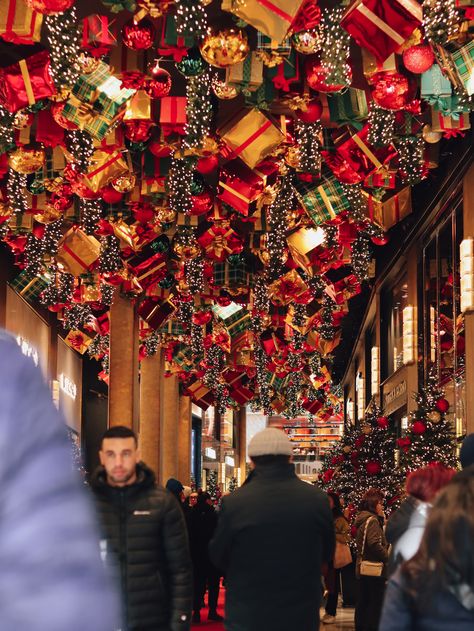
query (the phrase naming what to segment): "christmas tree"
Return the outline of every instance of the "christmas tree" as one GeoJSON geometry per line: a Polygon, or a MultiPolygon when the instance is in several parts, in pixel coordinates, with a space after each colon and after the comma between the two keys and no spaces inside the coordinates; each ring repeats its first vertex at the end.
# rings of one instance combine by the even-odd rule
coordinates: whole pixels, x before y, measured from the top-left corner
{"type": "Polygon", "coordinates": [[[329,450],[325,454],[319,478],[319,486],[324,491],[333,491],[345,499],[353,494],[356,481],[356,474],[353,463],[353,455],[355,452],[355,448],[354,444],[358,431],[353,427],[346,430],[340,441],[339,441],[329,450]]]}
{"type": "Polygon", "coordinates": [[[213,470],[209,470],[207,477],[207,491],[210,495],[213,502],[216,504],[220,501],[221,495],[221,491],[218,482],[218,478],[217,471],[213,470]]]}
{"type": "Polygon", "coordinates": [[[436,462],[455,468],[457,464],[456,451],[456,439],[454,429],[451,422],[446,418],[446,414],[449,409],[449,402],[444,396],[443,390],[439,387],[436,373],[433,369],[429,374],[427,384],[414,396],[418,407],[410,416],[408,430],[405,435],[397,441],[400,451],[400,468],[405,473],[426,465],[436,462]]]}

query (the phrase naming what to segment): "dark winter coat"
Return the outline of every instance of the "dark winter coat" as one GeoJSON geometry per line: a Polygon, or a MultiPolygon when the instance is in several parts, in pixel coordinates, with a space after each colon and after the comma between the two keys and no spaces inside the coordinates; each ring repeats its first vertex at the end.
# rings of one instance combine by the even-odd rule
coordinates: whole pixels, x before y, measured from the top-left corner
{"type": "Polygon", "coordinates": [[[188,631],[190,624],[192,593],[191,567],[187,535],[182,511],[174,497],[162,487],[156,486],[154,473],[141,462],[137,467],[137,480],[134,484],[120,488],[109,486],[106,482],[105,471],[101,468],[95,473],[91,484],[96,497],[98,511],[102,525],[104,538],[102,552],[107,561],[117,567],[121,580],[124,617],[127,621],[127,631],[188,631]]]}
{"type": "Polygon", "coordinates": [[[354,524],[357,530],[356,535],[357,552],[356,571],[356,576],[359,577],[360,573],[360,563],[362,559],[362,549],[366,522],[370,519],[367,528],[366,540],[363,552],[363,559],[367,561],[376,562],[383,562],[385,565],[383,575],[386,575],[386,565],[388,558],[388,546],[380,519],[377,515],[368,511],[362,511],[356,516],[354,524]]]}
{"type": "Polygon", "coordinates": [[[216,533],[210,545],[211,561],[226,574],[226,630],[231,631],[287,631],[291,629],[302,631],[317,631],[321,590],[321,563],[329,561],[333,557],[334,543],[334,526],[328,500],[321,491],[297,478],[293,465],[258,466],[252,481],[224,499],[216,533]]]}
{"type": "Polygon", "coordinates": [[[119,626],[119,596],[114,592],[99,554],[99,534],[91,500],[72,462],[72,445],[67,436],[66,427],[52,401],[51,394],[42,376],[40,368],[35,366],[32,359],[23,356],[15,340],[0,330],[0,379],[1,389],[0,424],[0,594],[0,629],[6,631],[112,631],[119,626]]]}
{"type": "Polygon", "coordinates": [[[189,526],[189,530],[191,554],[194,563],[206,564],[209,560],[209,555],[208,546],[215,532],[217,525],[218,517],[214,508],[206,503],[202,503],[198,502],[190,511],[189,526]]]}
{"type": "Polygon", "coordinates": [[[464,594],[465,600],[465,606],[454,593],[441,589],[429,595],[428,600],[421,602],[418,598],[414,599],[407,587],[406,580],[399,569],[388,582],[380,626],[380,631],[472,631],[474,627],[474,594],[470,592],[464,594]]]}

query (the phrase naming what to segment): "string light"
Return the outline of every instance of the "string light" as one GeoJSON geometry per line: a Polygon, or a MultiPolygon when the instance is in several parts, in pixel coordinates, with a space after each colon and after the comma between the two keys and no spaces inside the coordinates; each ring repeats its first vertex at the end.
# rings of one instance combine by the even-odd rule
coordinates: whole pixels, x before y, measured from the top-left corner
{"type": "Polygon", "coordinates": [[[176,212],[188,214],[192,208],[191,189],[193,174],[193,168],[191,160],[178,159],[173,157],[171,161],[171,165],[169,173],[168,183],[170,194],[170,208],[176,212]]]}
{"type": "Polygon", "coordinates": [[[176,0],[176,29],[178,34],[182,36],[191,35],[198,39],[205,37],[209,32],[208,22],[206,12],[203,4],[197,0],[176,0]]]}
{"type": "Polygon", "coordinates": [[[358,223],[364,223],[367,219],[367,196],[364,196],[362,186],[359,182],[356,184],[341,184],[344,195],[348,200],[350,204],[350,214],[353,220],[358,223]]]}
{"type": "Polygon", "coordinates": [[[185,128],[185,137],[183,142],[183,146],[189,148],[201,147],[205,139],[209,136],[211,127],[212,118],[211,83],[211,77],[208,69],[197,77],[188,77],[187,88],[187,97],[186,108],[187,122],[185,128]]]}
{"type": "Polygon", "coordinates": [[[43,269],[43,263],[42,259],[44,251],[44,246],[43,241],[32,234],[28,234],[25,250],[25,269],[30,273],[34,275],[40,275],[43,269]]]}
{"type": "Polygon", "coordinates": [[[85,173],[89,165],[90,159],[94,151],[93,140],[91,136],[86,132],[82,130],[68,130],[65,134],[66,145],[69,152],[73,157],[78,168],[81,172],[85,173]]]}
{"type": "Polygon", "coordinates": [[[102,200],[92,200],[80,198],[79,202],[80,208],[81,223],[84,230],[87,235],[93,235],[97,229],[97,225],[101,217],[102,211],[102,200]]]}
{"type": "Polygon", "coordinates": [[[321,27],[324,39],[324,43],[321,54],[321,64],[328,74],[325,78],[326,83],[334,85],[349,86],[351,82],[351,71],[348,61],[350,49],[350,35],[342,28],[340,23],[347,8],[340,6],[336,7],[325,11],[322,16],[321,27]]]}
{"type": "Polygon", "coordinates": [[[80,51],[80,23],[77,17],[76,7],[74,6],[69,9],[59,14],[53,15],[47,15],[44,20],[50,55],[50,73],[57,88],[64,86],[73,86],[79,75],[79,67],[77,63],[77,59],[80,51]]]}
{"type": "Polygon", "coordinates": [[[6,189],[8,202],[14,214],[25,213],[28,207],[27,199],[25,194],[27,181],[27,177],[25,174],[21,174],[9,168],[6,189]]]}
{"type": "Polygon", "coordinates": [[[156,331],[152,331],[146,338],[144,342],[144,346],[147,357],[151,357],[156,355],[160,346],[160,335],[156,331]]]}
{"type": "Polygon", "coordinates": [[[305,123],[298,120],[295,124],[295,129],[297,141],[299,157],[299,169],[305,173],[320,174],[322,160],[321,151],[321,147],[322,127],[319,121],[311,123],[305,123]]]}
{"type": "Polygon", "coordinates": [[[333,324],[333,312],[336,308],[336,304],[332,298],[326,293],[323,296],[321,314],[321,323],[318,328],[318,331],[321,338],[325,340],[333,340],[336,332],[336,328],[333,324]]]}
{"type": "Polygon", "coordinates": [[[109,334],[103,335],[97,334],[93,339],[87,349],[88,355],[91,357],[99,359],[105,356],[109,353],[110,339],[109,334]]]}
{"type": "Polygon", "coordinates": [[[421,136],[405,136],[398,139],[396,144],[398,153],[399,168],[401,176],[403,182],[412,185],[416,184],[426,177],[424,161],[424,142],[421,136]]]}
{"type": "MultiPolygon", "coordinates": [[[[67,330],[77,330],[82,328],[88,321],[92,315],[91,305],[85,304],[77,303],[79,304],[74,304],[64,310],[64,325],[67,330]]],[[[99,341],[100,336],[98,336],[93,339],[99,341]]],[[[97,353],[91,353],[95,355],[97,353]]]]}
{"type": "Polygon", "coordinates": [[[424,0],[422,4],[423,14],[423,26],[426,38],[434,43],[445,44],[457,31],[459,20],[455,5],[455,0],[424,0]]]}
{"type": "Polygon", "coordinates": [[[383,147],[391,144],[394,136],[395,118],[395,111],[385,109],[374,103],[372,103],[368,116],[367,123],[369,127],[367,138],[367,142],[374,147],[383,147]]]}
{"type": "Polygon", "coordinates": [[[273,203],[268,206],[267,213],[267,217],[269,229],[267,236],[267,248],[269,255],[269,260],[266,272],[267,280],[271,282],[282,276],[284,263],[283,254],[286,250],[286,245],[287,215],[294,201],[294,190],[292,186],[292,179],[290,174],[283,178],[282,183],[273,203]]]}
{"type": "Polygon", "coordinates": [[[62,229],[64,221],[62,217],[57,220],[46,225],[43,238],[43,245],[44,251],[53,256],[57,254],[59,242],[63,234],[62,229]]]}
{"type": "Polygon", "coordinates": [[[99,264],[99,268],[102,273],[114,273],[122,269],[123,265],[120,248],[120,240],[114,235],[109,235],[101,237],[101,250],[99,264]]]}
{"type": "Polygon", "coordinates": [[[203,258],[199,256],[191,260],[185,261],[185,272],[186,284],[188,285],[190,292],[194,294],[201,293],[204,288],[204,263],[203,258]]]}
{"type": "Polygon", "coordinates": [[[113,302],[114,297],[116,288],[113,285],[103,282],[100,285],[101,303],[105,306],[111,306],[113,302]]]}
{"type": "Polygon", "coordinates": [[[15,146],[15,140],[14,129],[12,124],[15,116],[15,114],[11,113],[2,105],[0,105],[0,148],[2,153],[14,148],[15,146]]]}
{"type": "Polygon", "coordinates": [[[357,237],[352,244],[351,249],[351,265],[354,272],[360,283],[369,279],[369,270],[371,262],[371,254],[370,241],[365,234],[359,233],[357,237]]]}

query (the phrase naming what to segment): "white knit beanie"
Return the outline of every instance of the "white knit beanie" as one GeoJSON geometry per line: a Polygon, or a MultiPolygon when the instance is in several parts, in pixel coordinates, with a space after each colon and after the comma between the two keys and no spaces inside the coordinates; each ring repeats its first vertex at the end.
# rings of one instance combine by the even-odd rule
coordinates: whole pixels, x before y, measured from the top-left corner
{"type": "Polygon", "coordinates": [[[254,435],[249,444],[248,449],[249,458],[260,456],[269,455],[283,455],[288,456],[292,455],[292,445],[284,431],[274,428],[267,428],[254,435]]]}

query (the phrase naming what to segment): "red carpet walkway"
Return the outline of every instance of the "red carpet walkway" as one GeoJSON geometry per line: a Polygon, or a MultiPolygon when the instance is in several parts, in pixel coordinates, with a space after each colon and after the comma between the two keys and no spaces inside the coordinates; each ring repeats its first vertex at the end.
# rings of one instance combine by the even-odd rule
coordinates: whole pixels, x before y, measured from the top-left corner
{"type": "MultiPolygon", "coordinates": [[[[223,623],[219,622],[207,621],[208,611],[207,606],[206,608],[201,609],[201,624],[192,624],[192,630],[195,631],[202,629],[206,631],[224,631],[224,627],[223,623]]],[[[222,586],[220,589],[218,605],[218,613],[224,617],[225,590],[222,586]]],[[[207,594],[206,596],[206,602],[207,600],[207,594]]]]}

